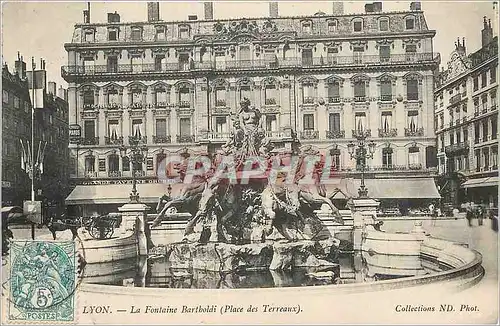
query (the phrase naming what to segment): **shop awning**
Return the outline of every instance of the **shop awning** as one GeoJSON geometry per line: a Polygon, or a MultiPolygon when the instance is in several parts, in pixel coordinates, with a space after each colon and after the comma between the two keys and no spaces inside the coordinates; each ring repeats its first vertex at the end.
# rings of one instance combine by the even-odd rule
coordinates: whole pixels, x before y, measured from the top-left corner
{"type": "Polygon", "coordinates": [[[478,178],[474,179],[470,179],[465,182],[460,186],[463,188],[467,188],[486,187],[497,186],[498,184],[498,176],[494,176],[492,177],[478,178]]]}
{"type": "MultiPolygon", "coordinates": [[[[368,196],[377,199],[404,199],[423,198],[428,199],[439,198],[441,197],[432,178],[415,178],[397,179],[392,178],[388,179],[365,179],[365,185],[368,189],[368,196]]],[[[334,199],[346,197],[351,197],[356,198],[358,195],[358,189],[361,183],[361,179],[344,179],[337,184],[338,189],[342,192],[330,198],[334,199]]],[[[327,188],[330,195],[336,186],[336,185],[328,185],[327,188]]]]}
{"type": "MultiPolygon", "coordinates": [[[[77,185],[66,199],[66,204],[69,205],[96,204],[124,204],[130,201],[129,195],[132,189],[132,184],[109,184],[107,185],[77,185]]],[[[155,183],[153,184],[137,184],[137,191],[139,192],[140,200],[145,203],[156,203],[161,196],[168,193],[168,184],[164,183],[155,183]]],[[[184,185],[178,183],[176,184],[171,184],[171,196],[177,196],[184,185]]]]}

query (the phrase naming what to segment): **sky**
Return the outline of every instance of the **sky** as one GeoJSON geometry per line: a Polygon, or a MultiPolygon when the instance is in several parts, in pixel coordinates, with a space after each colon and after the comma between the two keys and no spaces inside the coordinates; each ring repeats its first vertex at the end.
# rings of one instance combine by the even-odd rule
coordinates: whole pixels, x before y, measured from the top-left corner
{"type": "MultiPolygon", "coordinates": [[[[31,70],[31,57],[35,57],[36,66],[40,68],[40,57],[45,60],[49,81],[55,81],[59,85],[67,86],[60,74],[60,66],[67,64],[67,56],[63,45],[71,40],[74,24],[83,22],[83,11],[87,6],[87,2],[54,2],[16,1],[14,2],[2,2],[2,61],[7,63],[12,73],[18,50],[27,64],[27,68],[31,70]]],[[[421,1],[429,29],[437,30],[434,40],[434,51],[441,53],[442,65],[446,64],[457,37],[465,37],[467,50],[470,53],[480,48],[483,16],[491,18],[493,26],[499,26],[493,10],[493,1],[456,1],[452,2],[434,1],[421,1]]],[[[146,1],[134,2],[107,1],[107,2],[91,2],[91,22],[106,22],[108,12],[118,11],[122,21],[147,21],[147,8],[146,1]]],[[[269,8],[267,1],[246,2],[242,1],[222,1],[214,3],[214,19],[229,18],[257,17],[268,16],[269,8]]],[[[175,20],[186,20],[187,16],[193,14],[203,19],[203,2],[172,1],[160,3],[160,18],[166,21],[175,20]]],[[[311,15],[319,11],[332,13],[332,1],[317,2],[309,1],[293,2],[279,1],[279,16],[311,15]]],[[[383,11],[409,10],[409,2],[394,1],[383,1],[383,11]]],[[[344,13],[363,13],[365,1],[344,2],[344,13]]]]}

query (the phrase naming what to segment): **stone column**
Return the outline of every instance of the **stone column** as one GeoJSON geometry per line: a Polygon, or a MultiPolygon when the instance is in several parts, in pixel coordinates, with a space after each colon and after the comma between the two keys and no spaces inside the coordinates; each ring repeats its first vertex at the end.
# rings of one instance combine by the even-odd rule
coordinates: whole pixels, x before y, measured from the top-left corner
{"type": "Polygon", "coordinates": [[[352,213],[354,226],[353,229],[353,250],[361,250],[363,239],[363,234],[367,225],[377,225],[376,211],[379,206],[380,202],[370,198],[366,199],[356,199],[352,200],[349,204],[352,213]]]}
{"type": "Polygon", "coordinates": [[[129,203],[117,208],[122,214],[122,221],[120,229],[122,235],[131,231],[135,233],[138,242],[137,246],[138,250],[138,256],[148,255],[148,243],[147,239],[146,234],[147,212],[149,208],[147,205],[140,203],[129,203]]]}

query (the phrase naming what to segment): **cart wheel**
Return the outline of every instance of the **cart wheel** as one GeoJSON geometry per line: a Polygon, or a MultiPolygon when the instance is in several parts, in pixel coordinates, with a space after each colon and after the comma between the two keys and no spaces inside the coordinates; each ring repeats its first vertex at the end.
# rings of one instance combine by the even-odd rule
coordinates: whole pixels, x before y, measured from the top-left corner
{"type": "Polygon", "coordinates": [[[113,226],[103,226],[102,229],[103,227],[102,233],[103,239],[110,239],[112,236],[114,232],[114,230],[113,226]]]}
{"type": "Polygon", "coordinates": [[[100,228],[97,223],[93,222],[92,222],[88,229],[91,236],[96,239],[100,239],[100,228]]]}

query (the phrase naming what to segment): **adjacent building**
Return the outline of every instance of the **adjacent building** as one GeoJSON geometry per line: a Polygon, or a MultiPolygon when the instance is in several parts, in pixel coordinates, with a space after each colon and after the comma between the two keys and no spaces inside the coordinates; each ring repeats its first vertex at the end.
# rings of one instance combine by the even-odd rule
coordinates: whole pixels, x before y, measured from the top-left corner
{"type": "Polygon", "coordinates": [[[498,113],[497,106],[498,84],[498,36],[495,36],[490,20],[484,17],[483,28],[481,32],[482,40],[481,48],[471,54],[467,53],[465,40],[458,39],[447,68],[439,73],[436,79],[435,100],[435,124],[438,146],[438,155],[441,192],[444,201],[450,205],[457,206],[462,203],[471,201],[477,203],[487,204],[491,207],[498,207],[498,113]]]}
{"type": "Polygon", "coordinates": [[[20,55],[15,63],[15,73],[10,73],[7,66],[3,65],[2,78],[2,129],[2,206],[14,205],[22,207],[25,200],[31,200],[31,180],[23,163],[23,146],[26,157],[30,155],[27,148],[31,149],[32,137],[32,98],[36,96],[34,122],[34,158],[40,157],[41,171],[35,178],[35,199],[43,201],[44,215],[64,211],[64,201],[70,190],[68,168],[69,154],[68,143],[69,145],[67,91],[61,87],[57,96],[56,91],[56,84],[52,82],[47,82],[47,76],[43,60],[40,69],[35,70],[35,83],[32,79],[33,71],[26,71],[26,64],[20,55]],[[33,85],[35,89],[35,96],[33,96],[33,85]]]}
{"type": "Polygon", "coordinates": [[[77,186],[66,202],[71,205],[81,205],[87,215],[93,210],[110,210],[127,201],[130,186],[116,186],[132,180],[130,161],[119,156],[119,147],[138,137],[148,145],[149,155],[138,173],[140,196],[148,203],[157,199],[163,188],[155,184],[157,163],[166,155],[174,153],[213,152],[228,140],[241,99],[247,97],[263,114],[263,128],[277,146],[286,146],[292,130],[297,132],[300,141],[334,157],[336,169],[340,177],[352,178],[359,185],[360,167],[349,157],[347,144],[361,133],[376,143],[374,158],[368,161],[367,184],[371,195],[404,209],[417,204],[419,198],[439,198],[433,179],[437,171],[433,106],[434,73],[440,62],[439,54],[433,53],[434,30],[429,29],[420,2],[412,2],[407,11],[383,12],[382,2],[367,4],[363,13],[345,14],[341,2],[332,2],[332,13],[319,12],[311,16],[280,17],[277,3],[271,3],[268,17],[234,19],[214,19],[214,3],[205,3],[205,18],[190,16],[184,21],[162,21],[159,14],[159,3],[147,3],[147,22],[122,22],[119,13],[109,13],[107,23],[91,22],[90,8],[84,12],[84,23],[75,25],[71,41],[65,44],[69,62],[62,69],[62,76],[69,83],[68,94],[71,126],[81,137],[71,145],[71,179],[77,186]],[[106,198],[100,197],[111,189],[113,194],[106,198]]]}

